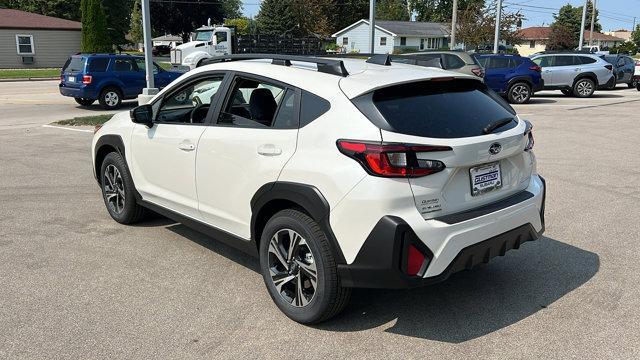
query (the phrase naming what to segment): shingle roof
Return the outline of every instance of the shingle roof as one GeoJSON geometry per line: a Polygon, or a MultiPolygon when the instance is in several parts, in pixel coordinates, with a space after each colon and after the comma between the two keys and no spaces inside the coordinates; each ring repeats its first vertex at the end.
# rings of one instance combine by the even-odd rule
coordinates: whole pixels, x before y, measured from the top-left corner
{"type": "Polygon", "coordinates": [[[550,27],[530,27],[528,28],[524,28],[518,31],[519,35],[525,40],[539,40],[548,39],[551,31],[550,27]]]}
{"type": "Polygon", "coordinates": [[[394,33],[399,36],[431,36],[446,37],[450,36],[450,25],[439,23],[426,22],[404,21],[376,21],[376,25],[377,25],[394,33]]]}
{"type": "MultiPolygon", "coordinates": [[[[450,37],[450,24],[425,22],[405,21],[387,21],[377,20],[375,24],[378,29],[384,30],[398,36],[412,36],[435,37],[450,37]]],[[[353,28],[353,27],[362,23],[369,24],[368,20],[363,19],[331,35],[335,37],[353,28]]]]}
{"type": "MultiPolygon", "coordinates": [[[[544,40],[548,39],[551,31],[551,27],[530,27],[519,30],[519,34],[521,35],[524,40],[544,40]]],[[[620,38],[605,34],[597,32],[593,32],[593,39],[599,41],[609,41],[624,42],[625,40],[620,38]]],[[[586,30],[584,32],[584,37],[587,41],[589,39],[590,31],[586,30]]]]}
{"type": "Polygon", "coordinates": [[[39,29],[62,30],[81,30],[81,23],[79,22],[31,13],[18,10],[8,9],[0,9],[0,28],[9,29],[39,29]]]}

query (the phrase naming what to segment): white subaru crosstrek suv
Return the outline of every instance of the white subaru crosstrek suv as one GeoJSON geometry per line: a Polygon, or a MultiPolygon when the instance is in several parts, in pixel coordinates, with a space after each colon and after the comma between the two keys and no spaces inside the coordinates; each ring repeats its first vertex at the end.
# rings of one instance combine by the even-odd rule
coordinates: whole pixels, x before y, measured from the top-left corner
{"type": "Polygon", "coordinates": [[[375,56],[367,60],[288,57],[280,55],[228,55],[187,73],[160,92],[150,103],[116,115],[96,132],[92,146],[94,169],[109,215],[123,225],[142,220],[148,209],[174,219],[259,258],[261,271],[269,294],[281,311],[300,323],[316,323],[334,316],[346,306],[353,287],[388,288],[410,288],[445,280],[452,273],[476,266],[540,236],[544,230],[545,182],[536,170],[531,123],[519,118],[513,109],[476,77],[437,69],[388,62],[387,56],[375,56]]]}

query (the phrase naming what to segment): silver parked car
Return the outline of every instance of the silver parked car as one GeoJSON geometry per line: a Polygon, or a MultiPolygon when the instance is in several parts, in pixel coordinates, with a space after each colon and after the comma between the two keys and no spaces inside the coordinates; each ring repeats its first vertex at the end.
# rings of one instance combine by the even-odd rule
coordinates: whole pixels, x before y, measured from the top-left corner
{"type": "Polygon", "coordinates": [[[479,63],[475,57],[466,52],[460,51],[443,51],[428,51],[402,54],[414,58],[418,58],[425,61],[439,59],[441,66],[443,69],[484,78],[485,74],[485,70],[479,63]]]}
{"type": "Polygon", "coordinates": [[[572,95],[585,98],[592,96],[596,89],[608,87],[615,83],[616,79],[614,74],[612,65],[595,54],[581,53],[557,53],[553,54],[540,54],[532,57],[533,62],[542,67],[542,75],[545,84],[544,90],[560,90],[566,95],[572,95]]]}

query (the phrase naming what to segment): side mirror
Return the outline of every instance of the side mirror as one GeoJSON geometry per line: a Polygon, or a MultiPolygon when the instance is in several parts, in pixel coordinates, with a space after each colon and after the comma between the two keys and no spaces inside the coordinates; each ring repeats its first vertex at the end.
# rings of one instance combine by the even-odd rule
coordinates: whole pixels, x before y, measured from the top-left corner
{"type": "Polygon", "coordinates": [[[141,105],[135,108],[130,111],[130,115],[132,122],[139,124],[143,124],[150,128],[153,127],[153,110],[151,104],[144,104],[146,105],[141,105]]]}

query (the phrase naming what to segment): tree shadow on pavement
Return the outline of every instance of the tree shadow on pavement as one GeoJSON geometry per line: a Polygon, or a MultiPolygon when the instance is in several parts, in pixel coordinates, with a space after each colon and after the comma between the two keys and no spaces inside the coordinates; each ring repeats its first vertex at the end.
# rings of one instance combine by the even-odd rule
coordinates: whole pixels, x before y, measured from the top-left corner
{"type": "Polygon", "coordinates": [[[552,305],[556,301],[590,280],[599,270],[600,262],[597,254],[551,239],[544,237],[537,241],[526,243],[518,250],[508,252],[505,257],[493,259],[489,264],[479,266],[470,271],[455,274],[443,283],[411,290],[377,290],[355,289],[350,304],[343,314],[316,327],[323,330],[352,332],[375,328],[395,320],[395,324],[384,331],[397,334],[451,343],[459,343],[483,336],[518,322],[552,305]]]}

